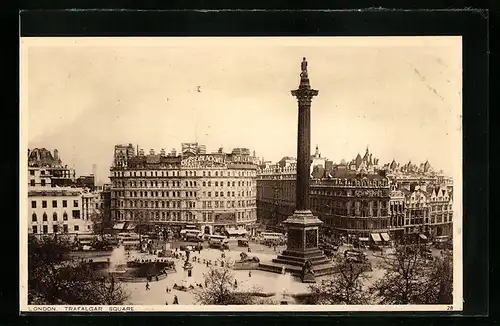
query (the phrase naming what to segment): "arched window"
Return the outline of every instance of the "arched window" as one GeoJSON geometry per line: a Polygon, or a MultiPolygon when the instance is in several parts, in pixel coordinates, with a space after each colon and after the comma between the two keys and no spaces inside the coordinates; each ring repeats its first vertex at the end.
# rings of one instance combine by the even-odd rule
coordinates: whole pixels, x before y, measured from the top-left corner
{"type": "Polygon", "coordinates": [[[208,172],[208,176],[210,177],[211,176],[211,172],[209,170],[208,172]]]}
{"type": "Polygon", "coordinates": [[[204,180],[203,182],[203,186],[205,187],[206,186],[206,182],[204,180]]]}
{"type": "MultiPolygon", "coordinates": [[[[218,182],[216,180],[215,182],[215,186],[218,186],[218,182]]],[[[217,173],[216,172],[216,174],[217,174],[217,173]]]]}
{"type": "Polygon", "coordinates": [[[68,216],[66,212],[64,212],[63,215],[63,220],[66,221],[68,220],[68,216]]]}
{"type": "Polygon", "coordinates": [[[208,181],[208,185],[210,188],[211,184],[211,181],[208,181]]]}
{"type": "Polygon", "coordinates": [[[43,216],[43,221],[47,221],[47,215],[44,211],[43,216]]]}
{"type": "Polygon", "coordinates": [[[36,213],[33,213],[32,216],[32,222],[37,222],[37,217],[36,213]]]}
{"type": "Polygon", "coordinates": [[[218,176],[218,172],[216,170],[215,175],[216,176],[218,176]]]}
{"type": "Polygon", "coordinates": [[[54,212],[53,215],[53,221],[57,221],[57,219],[58,217],[56,212],[54,212]]]}

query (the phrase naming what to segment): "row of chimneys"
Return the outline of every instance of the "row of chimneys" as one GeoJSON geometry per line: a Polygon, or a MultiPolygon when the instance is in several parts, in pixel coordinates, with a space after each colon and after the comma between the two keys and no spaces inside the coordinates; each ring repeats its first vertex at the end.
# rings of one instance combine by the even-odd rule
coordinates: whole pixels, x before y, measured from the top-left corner
{"type": "MultiPolygon", "coordinates": [[[[164,150],[163,147],[160,151],[160,155],[165,156],[166,154],[165,148],[164,150]]],[[[138,154],[141,156],[145,156],[144,151],[143,149],[140,149],[138,154]]],[[[175,156],[177,152],[176,153],[176,149],[173,148],[170,153],[170,154],[175,156]]],[[[149,155],[155,155],[155,150],[150,148],[149,155]]]]}
{"type": "MultiPolygon", "coordinates": [[[[165,149],[162,148],[160,152],[161,157],[166,155],[166,153],[165,149]]],[[[170,153],[171,155],[175,156],[177,152],[175,148],[173,148],[170,153]]],[[[144,156],[144,151],[143,149],[139,149],[139,151],[138,155],[140,156],[144,156]]],[[[149,155],[155,155],[155,150],[150,148],[149,155]]],[[[218,153],[223,153],[223,149],[221,146],[218,151],[218,153]]],[[[57,150],[55,150],[55,155],[57,155],[57,150]]],[[[254,157],[255,155],[255,150],[253,153],[254,157]]]]}

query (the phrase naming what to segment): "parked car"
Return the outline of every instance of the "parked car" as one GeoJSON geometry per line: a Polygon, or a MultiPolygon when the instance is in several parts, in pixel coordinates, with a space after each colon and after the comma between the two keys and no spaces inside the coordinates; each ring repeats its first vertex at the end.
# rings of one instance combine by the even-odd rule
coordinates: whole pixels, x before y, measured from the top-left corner
{"type": "Polygon", "coordinates": [[[180,251],[192,251],[194,250],[193,246],[189,245],[181,245],[179,248],[180,251]]]}
{"type": "Polygon", "coordinates": [[[373,251],[377,251],[381,252],[382,250],[382,248],[377,245],[373,244],[370,244],[369,249],[373,251]]]}

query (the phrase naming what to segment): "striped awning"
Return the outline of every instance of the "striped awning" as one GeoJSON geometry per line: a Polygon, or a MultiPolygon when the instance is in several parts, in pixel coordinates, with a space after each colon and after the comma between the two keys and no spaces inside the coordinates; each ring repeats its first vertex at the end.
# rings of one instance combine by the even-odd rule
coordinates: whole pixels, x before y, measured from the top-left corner
{"type": "Polygon", "coordinates": [[[380,242],[381,240],[380,235],[377,233],[372,233],[371,235],[372,239],[376,242],[380,242]]]}
{"type": "Polygon", "coordinates": [[[389,242],[390,240],[389,234],[387,233],[381,233],[380,235],[384,241],[389,242]]]}
{"type": "Polygon", "coordinates": [[[420,238],[423,240],[427,240],[427,236],[426,236],[423,234],[419,234],[420,238]]]}
{"type": "Polygon", "coordinates": [[[118,230],[123,230],[123,228],[125,224],[126,223],[118,223],[114,225],[113,228],[113,229],[118,230]]]}
{"type": "Polygon", "coordinates": [[[127,230],[131,230],[135,229],[136,225],[134,224],[128,224],[127,226],[127,230]]]}
{"type": "Polygon", "coordinates": [[[226,232],[231,235],[239,235],[246,234],[247,232],[246,230],[242,229],[227,229],[226,232]]]}
{"type": "Polygon", "coordinates": [[[358,240],[363,242],[364,241],[369,241],[369,238],[365,237],[359,237],[358,240]]]}

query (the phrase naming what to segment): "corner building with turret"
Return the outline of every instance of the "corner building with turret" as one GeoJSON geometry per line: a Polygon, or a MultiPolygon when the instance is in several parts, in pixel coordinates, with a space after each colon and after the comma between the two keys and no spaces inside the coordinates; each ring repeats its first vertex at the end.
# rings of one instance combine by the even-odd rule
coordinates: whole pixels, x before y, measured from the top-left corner
{"type": "Polygon", "coordinates": [[[157,225],[171,229],[175,232],[187,227],[199,229],[205,234],[217,234],[232,229],[245,230],[247,234],[253,234],[256,220],[256,169],[255,158],[249,155],[249,151],[240,149],[225,154],[222,149],[212,154],[206,154],[203,145],[199,145],[200,150],[193,150],[193,144],[184,147],[180,154],[172,150],[169,154],[162,149],[159,155],[152,150],[146,156],[143,150],[135,150],[132,144],[115,146],[114,161],[110,171],[110,178],[112,182],[111,197],[111,214],[115,223],[144,224],[157,225]]]}

